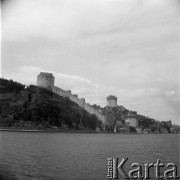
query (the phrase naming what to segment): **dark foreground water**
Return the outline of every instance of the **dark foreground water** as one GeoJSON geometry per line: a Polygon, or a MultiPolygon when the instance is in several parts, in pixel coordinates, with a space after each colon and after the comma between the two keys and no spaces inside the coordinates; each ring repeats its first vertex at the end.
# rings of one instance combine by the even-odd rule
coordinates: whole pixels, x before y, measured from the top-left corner
{"type": "MultiPolygon", "coordinates": [[[[170,162],[176,163],[179,167],[179,151],[180,135],[152,134],[119,134],[73,133],[24,132],[0,132],[0,179],[37,180],[103,180],[107,179],[107,158],[110,157],[129,158],[128,162],[125,166],[125,169],[129,169],[132,162],[136,162],[142,164],[149,162],[155,162],[159,159],[166,164],[170,162]]],[[[119,179],[123,179],[121,176],[119,179]]]]}

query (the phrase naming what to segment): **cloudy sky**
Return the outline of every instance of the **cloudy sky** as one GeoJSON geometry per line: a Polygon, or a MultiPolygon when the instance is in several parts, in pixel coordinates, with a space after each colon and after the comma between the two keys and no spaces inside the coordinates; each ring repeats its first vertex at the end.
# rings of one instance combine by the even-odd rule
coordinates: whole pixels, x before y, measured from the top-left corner
{"type": "Polygon", "coordinates": [[[2,3],[2,45],[1,75],[5,78],[15,80],[25,84],[36,84],[36,77],[39,72],[52,72],[56,78],[54,84],[66,90],[69,89],[80,96],[86,98],[86,102],[93,104],[96,103],[102,106],[106,106],[106,97],[111,94],[118,96],[118,104],[144,115],[160,120],[171,120],[178,125],[179,121],[179,65],[178,61],[179,51],[178,27],[179,15],[179,0],[7,0],[2,3]]]}

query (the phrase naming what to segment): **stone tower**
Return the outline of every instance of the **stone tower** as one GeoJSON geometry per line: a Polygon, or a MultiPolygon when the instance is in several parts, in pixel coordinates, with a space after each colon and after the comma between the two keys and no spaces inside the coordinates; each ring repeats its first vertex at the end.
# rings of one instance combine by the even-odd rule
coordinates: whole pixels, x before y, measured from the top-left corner
{"type": "Polygon", "coordinates": [[[52,88],[54,85],[54,81],[55,79],[52,73],[41,72],[37,77],[37,86],[46,88],[50,90],[52,90],[52,88]]]}
{"type": "Polygon", "coordinates": [[[107,106],[112,107],[116,107],[117,105],[117,97],[110,95],[107,97],[107,106]]]}

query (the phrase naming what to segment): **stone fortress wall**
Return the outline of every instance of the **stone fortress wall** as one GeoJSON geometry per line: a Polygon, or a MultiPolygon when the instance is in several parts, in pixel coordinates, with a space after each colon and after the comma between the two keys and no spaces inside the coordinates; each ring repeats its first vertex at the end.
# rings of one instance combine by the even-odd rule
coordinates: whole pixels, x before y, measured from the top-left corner
{"type": "Polygon", "coordinates": [[[89,113],[92,114],[96,115],[97,118],[104,123],[105,123],[105,116],[101,110],[101,108],[100,107],[96,108],[91,105],[90,104],[85,102],[85,98],[78,98],[78,95],[74,94],[73,93],[72,95],[70,90],[66,91],[56,86],[54,86],[54,81],[55,79],[52,73],[47,73],[41,72],[37,77],[37,86],[43,87],[51,90],[55,93],[59,95],[64,97],[68,97],[69,99],[77,104],[89,113]]]}
{"type": "MultiPolygon", "coordinates": [[[[66,91],[56,86],[54,86],[55,78],[52,73],[48,73],[42,72],[37,76],[37,86],[43,87],[48,89],[61,96],[69,98],[69,99],[77,104],[89,113],[92,114],[96,115],[96,117],[103,123],[104,129],[106,125],[115,125],[114,116],[113,112],[109,111],[108,112],[108,107],[111,111],[112,109],[110,108],[117,107],[117,97],[112,95],[108,96],[107,99],[107,103],[106,110],[103,114],[102,108],[100,106],[94,105],[90,105],[90,104],[85,102],[85,98],[79,98],[78,95],[74,94],[72,94],[70,90],[68,90],[66,91]]],[[[129,112],[128,113],[127,117],[125,117],[125,122],[131,126],[136,127],[138,127],[138,121],[136,117],[137,116],[137,112],[131,112],[133,111],[129,112]]]]}
{"type": "Polygon", "coordinates": [[[117,97],[111,95],[107,97],[107,106],[112,107],[117,107],[117,97]]]}
{"type": "Polygon", "coordinates": [[[37,86],[43,87],[49,89],[54,86],[54,81],[55,79],[52,73],[45,73],[41,72],[37,77],[37,86]]]}

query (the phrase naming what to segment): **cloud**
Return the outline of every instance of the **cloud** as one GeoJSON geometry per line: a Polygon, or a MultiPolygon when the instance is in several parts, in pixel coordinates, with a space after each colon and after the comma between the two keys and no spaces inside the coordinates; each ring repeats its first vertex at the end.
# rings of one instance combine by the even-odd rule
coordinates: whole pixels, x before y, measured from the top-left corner
{"type": "Polygon", "coordinates": [[[95,84],[94,84],[88,79],[81,77],[80,77],[76,75],[71,75],[59,73],[54,73],[54,75],[58,78],[62,78],[68,81],[69,80],[75,81],[78,82],[84,83],[95,86],[95,84]]]}
{"type": "Polygon", "coordinates": [[[70,89],[79,96],[84,97],[92,104],[96,102],[103,106],[106,104],[106,97],[111,94],[118,96],[118,103],[130,109],[135,110],[145,115],[149,115],[158,119],[177,119],[177,100],[179,67],[178,60],[178,44],[179,28],[178,19],[180,0],[82,0],[38,0],[34,1],[24,0],[9,0],[4,5],[2,9],[2,59],[3,75],[9,78],[13,78],[26,84],[35,83],[37,74],[41,71],[53,72],[55,78],[55,84],[65,90],[70,89]],[[170,91],[174,91],[173,95],[166,95],[170,91]]]}
{"type": "Polygon", "coordinates": [[[167,22],[172,24],[172,19],[170,19],[178,13],[174,12],[175,8],[169,0],[159,0],[161,4],[154,1],[147,3],[139,4],[138,1],[132,0],[97,0],[82,0],[72,1],[74,0],[60,1],[54,0],[50,2],[41,0],[32,1],[22,0],[16,0],[3,9],[2,18],[3,25],[4,39],[9,40],[21,40],[23,41],[34,36],[48,38],[56,40],[59,39],[71,39],[79,37],[92,36],[100,36],[110,34],[114,36],[116,34],[127,34],[139,32],[143,36],[145,32],[144,29],[149,29],[149,34],[154,35],[153,31],[159,32],[155,29],[160,27],[162,31],[166,29],[162,26],[167,22]]]}
{"type": "Polygon", "coordinates": [[[180,102],[180,100],[178,96],[178,92],[174,92],[173,90],[168,90],[170,91],[166,91],[166,92],[161,94],[161,97],[170,109],[171,107],[172,109],[175,113],[179,114],[180,102]]]}
{"type": "Polygon", "coordinates": [[[72,89],[76,89],[78,85],[78,87],[85,87],[83,86],[90,87],[88,86],[93,87],[97,86],[88,79],[75,75],[65,74],[47,70],[38,67],[28,66],[22,66],[18,68],[17,67],[16,72],[10,72],[12,73],[7,72],[3,72],[3,77],[8,79],[13,78],[13,80],[18,81],[27,85],[32,84],[36,84],[36,79],[37,75],[41,72],[52,72],[55,77],[56,82],[55,86],[56,85],[63,88],[62,85],[62,83],[65,88],[67,87],[71,87],[72,89]]]}
{"type": "Polygon", "coordinates": [[[53,74],[55,78],[55,86],[57,86],[65,90],[71,90],[73,94],[78,94],[79,97],[86,98],[86,101],[92,104],[96,103],[95,102],[97,85],[89,80],[89,79],[75,75],[65,74],[52,71],[43,69],[38,67],[30,66],[22,66],[18,68],[17,68],[15,72],[7,72],[3,71],[3,78],[10,79],[14,79],[12,80],[17,81],[26,85],[28,85],[32,84],[36,85],[36,83],[37,75],[41,72],[48,72],[53,73],[53,74]]]}

